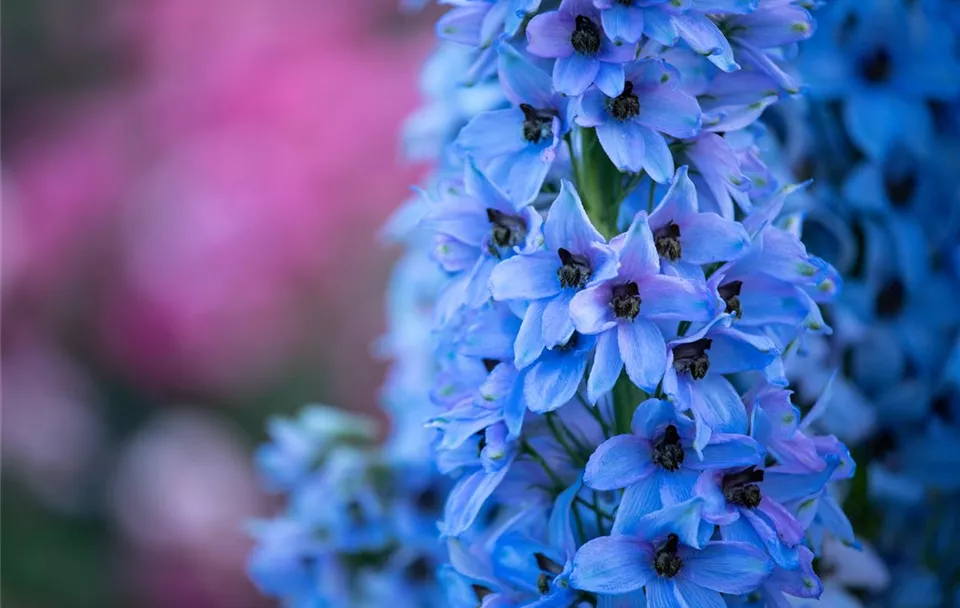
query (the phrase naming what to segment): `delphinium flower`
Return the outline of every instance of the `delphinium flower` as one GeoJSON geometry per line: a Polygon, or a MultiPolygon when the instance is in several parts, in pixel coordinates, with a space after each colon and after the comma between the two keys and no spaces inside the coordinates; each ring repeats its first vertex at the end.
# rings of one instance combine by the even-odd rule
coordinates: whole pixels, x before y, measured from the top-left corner
{"type": "MultiPolygon", "coordinates": [[[[787,376],[796,382],[798,403],[813,403],[825,384],[833,385],[827,404],[805,415],[800,427],[829,432],[849,443],[859,465],[848,494],[823,493],[811,529],[818,535],[842,503],[853,522],[858,542],[869,548],[891,575],[876,584],[859,583],[838,570],[834,582],[857,590],[848,605],[947,605],[956,600],[960,564],[942,539],[957,539],[954,503],[960,496],[955,464],[960,429],[958,415],[957,339],[960,332],[960,309],[954,305],[960,289],[956,252],[960,233],[960,157],[956,153],[960,132],[955,117],[960,97],[960,41],[956,6],[948,2],[871,1],[830,3],[819,12],[817,34],[799,51],[799,75],[810,85],[806,103],[778,108],[769,121],[784,142],[782,164],[814,181],[794,207],[805,215],[801,236],[809,249],[836,265],[846,280],[842,294],[823,311],[834,330],[832,335],[811,336],[787,367],[787,376]]],[[[774,439],[774,451],[800,466],[826,446],[774,439]]],[[[775,437],[773,410],[759,422],[764,434],[775,437]]],[[[824,564],[845,558],[828,555],[837,546],[824,542],[824,564]]],[[[853,539],[853,531],[833,522],[836,535],[853,539]]]]}
{"type": "MultiPolygon", "coordinates": [[[[433,480],[433,468],[449,480],[433,535],[446,557],[436,576],[450,605],[458,607],[784,606],[788,597],[815,600],[823,589],[813,562],[826,542],[858,544],[838,501],[856,467],[838,437],[813,433],[827,414],[830,392],[804,417],[789,388],[784,359],[832,330],[819,309],[842,291],[839,275],[826,261],[808,253],[798,236],[801,217],[782,209],[804,190],[767,165],[768,137],[758,121],[764,109],[799,89],[789,71],[795,45],[813,33],[813,19],[802,5],[783,1],[705,0],[658,2],[457,0],[438,26],[440,58],[455,57],[462,69],[448,72],[449,86],[433,86],[445,100],[433,141],[444,140],[432,175],[396,215],[409,250],[391,284],[390,302],[417,300],[423,260],[433,259],[417,313],[399,317],[413,324],[386,343],[396,361],[383,399],[397,425],[388,447],[402,446],[414,468],[386,467],[405,480],[433,480]]],[[[383,458],[324,461],[317,477],[326,483],[291,502],[296,524],[336,521],[344,530],[314,538],[329,565],[323,575],[347,582],[402,580],[393,564],[427,541],[397,537],[390,522],[409,489],[386,496],[361,483],[383,458]],[[342,554],[386,539],[391,553],[358,577],[342,554]],[[361,492],[357,499],[340,506],[343,491],[361,492]],[[370,522],[360,530],[350,513],[370,522]]],[[[333,581],[315,593],[341,592],[333,581]]]]}
{"type": "Polygon", "coordinates": [[[442,38],[461,44],[472,69],[448,76],[464,99],[484,96],[491,82],[502,89],[502,103],[460,115],[460,133],[449,133],[432,176],[399,216],[421,218],[418,228],[431,236],[410,248],[423,256],[425,240],[444,275],[432,305],[432,332],[406,354],[430,360],[421,377],[433,411],[424,418],[436,467],[453,481],[437,529],[449,559],[438,575],[452,606],[658,606],[784,605],[786,595],[815,599],[823,588],[812,564],[826,538],[857,544],[835,496],[854,472],[853,460],[837,437],[813,435],[814,422],[826,412],[825,400],[806,418],[792,401],[783,363],[801,344],[832,332],[819,307],[837,296],[842,284],[835,269],[806,250],[798,237],[799,217],[781,211],[802,189],[766,165],[767,136],[757,121],[765,108],[798,89],[789,67],[794,44],[811,36],[814,21],[805,8],[794,3],[725,1],[677,3],[564,0],[558,3],[457,2],[437,28],[442,38]]]}

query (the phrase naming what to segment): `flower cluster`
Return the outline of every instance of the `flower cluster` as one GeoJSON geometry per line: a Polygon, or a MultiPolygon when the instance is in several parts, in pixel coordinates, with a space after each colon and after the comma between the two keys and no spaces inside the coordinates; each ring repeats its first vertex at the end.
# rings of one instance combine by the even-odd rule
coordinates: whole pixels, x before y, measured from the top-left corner
{"type": "MultiPolygon", "coordinates": [[[[846,505],[859,533],[869,542],[857,569],[837,569],[828,592],[850,605],[888,605],[941,606],[960,601],[960,563],[955,550],[960,520],[955,506],[960,489],[960,307],[960,136],[960,5],[948,2],[910,2],[901,0],[830,3],[818,17],[819,32],[801,51],[798,65],[810,91],[803,104],[784,107],[772,121],[785,141],[783,161],[816,180],[806,200],[798,201],[806,216],[803,238],[809,248],[835,264],[846,278],[844,294],[824,311],[836,330],[833,335],[807,342],[808,357],[798,358],[788,370],[802,401],[813,400],[836,368],[842,371],[833,384],[834,403],[816,426],[849,442],[860,465],[846,505]]],[[[858,559],[844,554],[841,561],[858,559]]]]}
{"type": "MultiPolygon", "coordinates": [[[[856,472],[852,458],[838,437],[815,433],[833,393],[827,381],[809,408],[793,402],[787,371],[796,354],[832,333],[819,304],[836,300],[842,283],[833,265],[807,251],[800,239],[801,215],[783,211],[807,187],[782,180],[760,117],[770,105],[801,90],[790,64],[797,44],[813,35],[814,23],[804,3],[787,0],[449,0],[452,7],[436,24],[442,43],[423,73],[427,104],[407,125],[406,149],[436,159],[433,176],[396,215],[388,232],[409,246],[392,281],[389,302],[391,332],[381,346],[395,361],[383,398],[396,424],[386,450],[448,479],[438,528],[417,538],[445,557],[435,576],[445,600],[401,599],[456,607],[664,607],[785,606],[796,598],[816,600],[824,589],[813,563],[826,542],[858,545],[837,493],[856,472]]],[[[381,527],[351,527],[339,544],[323,544],[339,563],[364,564],[374,581],[399,579],[386,557],[371,564],[369,549],[348,544],[370,540],[381,527]]],[[[328,482],[314,508],[342,522],[352,507],[329,502],[366,476],[311,457],[307,468],[328,482]]],[[[378,605],[350,569],[335,582],[312,580],[320,605],[378,605]]]]}

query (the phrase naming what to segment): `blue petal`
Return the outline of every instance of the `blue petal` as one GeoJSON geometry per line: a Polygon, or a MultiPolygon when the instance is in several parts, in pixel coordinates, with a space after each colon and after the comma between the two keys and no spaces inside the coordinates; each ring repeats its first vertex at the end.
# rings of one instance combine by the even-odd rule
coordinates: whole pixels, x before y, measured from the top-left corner
{"type": "Polygon", "coordinates": [[[530,303],[524,315],[514,346],[515,364],[519,370],[527,367],[539,358],[545,347],[542,340],[541,322],[546,305],[545,301],[539,300],[530,303]]]}
{"type": "Polygon", "coordinates": [[[594,287],[589,287],[575,294],[570,304],[569,310],[574,325],[580,333],[592,335],[602,333],[616,326],[617,322],[614,316],[610,304],[612,293],[610,285],[602,283],[594,287]]]}
{"type": "Polygon", "coordinates": [[[641,518],[632,529],[632,534],[644,539],[654,540],[666,537],[668,533],[673,533],[678,536],[680,543],[692,547],[700,546],[700,536],[699,532],[702,515],[703,501],[699,498],[693,498],[684,502],[664,507],[641,518]]]}
{"type": "Polygon", "coordinates": [[[574,588],[599,593],[617,594],[638,590],[657,576],[652,568],[654,551],[651,545],[627,536],[607,536],[594,539],[586,543],[576,554],[570,576],[570,583],[574,588]]]}
{"type": "MultiPolygon", "coordinates": [[[[561,190],[551,206],[547,219],[544,225],[544,235],[547,248],[557,260],[557,249],[562,247],[583,256],[589,250],[592,243],[603,242],[605,240],[592,224],[584,209],[581,199],[574,186],[568,180],[561,180],[561,190]]],[[[557,276],[555,267],[553,276],[557,276]]],[[[559,268],[559,260],[556,267],[559,268]]]]}
{"type": "Polygon", "coordinates": [[[642,317],[638,317],[631,322],[622,322],[618,325],[617,334],[621,354],[628,376],[639,387],[648,392],[653,392],[662,377],[666,367],[666,346],[664,338],[655,324],[642,317]]]}
{"type": "Polygon", "coordinates": [[[669,182],[674,172],[674,160],[664,137],[659,133],[647,127],[640,128],[640,134],[644,142],[644,156],[643,167],[652,179],[660,184],[669,182]]]}
{"type": "Polygon", "coordinates": [[[632,280],[636,280],[648,275],[659,274],[659,255],[656,249],[646,213],[641,211],[635,217],[625,236],[623,246],[620,253],[621,275],[632,280]]]}
{"type": "Polygon", "coordinates": [[[657,6],[644,10],[644,31],[648,37],[665,46],[672,47],[677,43],[679,37],[679,33],[671,15],[657,6]]]}
{"type": "Polygon", "coordinates": [[[575,483],[558,495],[553,506],[548,524],[549,534],[549,541],[552,547],[559,548],[569,557],[573,555],[576,550],[576,543],[571,524],[572,504],[582,486],[582,482],[578,479],[575,483]]]}
{"type": "Polygon", "coordinates": [[[685,465],[696,469],[719,469],[743,467],[762,463],[764,451],[758,442],[749,436],[718,433],[713,433],[710,442],[702,449],[702,458],[699,462],[692,459],[685,461],[685,465]]]}
{"type": "Polygon", "coordinates": [[[840,460],[834,456],[829,456],[827,460],[827,465],[822,471],[811,473],[782,472],[776,469],[768,469],[765,473],[764,480],[760,485],[762,494],[769,495],[778,502],[785,503],[806,498],[819,493],[822,491],[839,464],[840,460]]]}
{"type": "Polygon", "coordinates": [[[701,551],[692,553],[684,559],[682,574],[683,579],[702,587],[723,593],[738,595],[751,592],[756,589],[772,570],[773,564],[766,555],[754,546],[744,543],[718,541],[709,543],[701,551]]]}
{"type": "Polygon", "coordinates": [[[673,16],[673,21],[677,28],[680,35],[690,46],[696,52],[707,57],[712,63],[725,72],[731,72],[736,70],[740,67],[734,60],[732,48],[724,35],[717,26],[705,15],[694,13],[673,16]]]}
{"type": "Polygon", "coordinates": [[[572,289],[564,289],[557,295],[549,300],[545,309],[541,328],[544,344],[549,348],[566,343],[574,333],[574,326],[570,316],[570,302],[575,294],[572,289]]]}
{"type": "Polygon", "coordinates": [[[734,260],[746,249],[750,241],[749,237],[741,224],[712,213],[699,213],[686,217],[681,229],[682,257],[684,261],[696,264],[705,264],[714,262],[734,260]]]}
{"type": "Polygon", "coordinates": [[[575,395],[586,368],[586,356],[560,356],[552,353],[541,357],[540,361],[532,365],[524,376],[523,392],[529,410],[540,414],[557,409],[565,404],[575,395]]]}
{"type": "Polygon", "coordinates": [[[915,153],[923,154],[928,147],[932,138],[933,125],[929,110],[923,104],[881,91],[871,90],[849,96],[844,106],[844,121],[853,142],[872,159],[880,160],[889,152],[895,143],[905,144],[915,153]]]}
{"type": "Polygon", "coordinates": [[[675,596],[690,608],[725,608],[727,606],[719,592],[706,589],[679,577],[675,582],[675,596]]]}
{"type": "Polygon", "coordinates": [[[637,483],[646,478],[654,471],[650,443],[634,435],[619,435],[609,439],[600,445],[592,455],[586,465],[583,482],[589,487],[598,490],[608,490],[619,489],[637,483]]]}
{"type": "Polygon", "coordinates": [[[571,41],[571,35],[575,27],[573,21],[566,19],[557,11],[550,11],[536,16],[529,22],[526,29],[527,45],[527,51],[533,55],[550,58],[567,57],[574,53],[571,41]]]}
{"type": "Polygon", "coordinates": [[[516,256],[500,262],[493,271],[490,278],[490,288],[495,300],[533,300],[555,296],[561,291],[557,275],[557,271],[561,264],[555,252],[537,252],[533,254],[516,256]]]}
{"type": "Polygon", "coordinates": [[[559,92],[569,96],[576,96],[582,94],[594,81],[600,69],[600,63],[597,59],[577,53],[557,59],[554,65],[553,78],[555,87],[559,92]]]}
{"type": "Polygon", "coordinates": [[[522,126],[524,119],[522,111],[518,108],[495,110],[481,113],[472,118],[461,130],[456,140],[455,145],[471,156],[478,159],[484,159],[516,153],[528,147],[529,143],[524,139],[522,126]]]}
{"type": "Polygon", "coordinates": [[[612,530],[612,534],[635,535],[636,528],[645,516],[661,508],[662,504],[659,493],[659,481],[656,474],[636,484],[628,486],[624,491],[617,509],[616,517],[612,530]]]}
{"type": "Polygon", "coordinates": [[[627,6],[615,1],[612,6],[601,13],[601,23],[606,34],[615,42],[624,42],[633,43],[638,42],[643,33],[644,26],[643,11],[637,7],[627,6]]]}
{"type": "Polygon", "coordinates": [[[652,439],[667,426],[672,424],[678,427],[683,435],[684,427],[682,420],[678,420],[677,412],[675,406],[667,401],[651,398],[641,403],[635,410],[631,424],[632,431],[636,434],[647,439],[652,439]]]}
{"type": "Polygon", "coordinates": [[[713,299],[704,284],[666,275],[650,275],[637,282],[640,296],[642,300],[640,311],[643,317],[659,321],[671,320],[676,321],[685,320],[695,322],[704,322],[714,318],[713,299]]]}
{"type": "Polygon", "coordinates": [[[603,148],[614,165],[622,171],[639,172],[643,166],[645,145],[642,132],[643,128],[640,124],[630,121],[621,122],[609,120],[596,127],[596,133],[603,148]]]}
{"type": "Polygon", "coordinates": [[[622,93],[625,84],[624,69],[623,64],[601,62],[600,67],[594,81],[597,88],[609,97],[616,97],[622,93]]]}
{"type": "Polygon", "coordinates": [[[664,505],[672,505],[684,502],[694,497],[694,487],[699,477],[699,472],[690,469],[683,468],[672,472],[666,471],[659,476],[661,482],[660,491],[661,499],[664,505]]]}
{"type": "Polygon", "coordinates": [[[595,404],[603,396],[612,390],[623,368],[623,363],[620,354],[616,331],[608,330],[599,335],[597,342],[593,363],[588,376],[587,387],[587,399],[591,404],[595,404]]]}
{"type": "Polygon", "coordinates": [[[606,106],[607,97],[598,89],[590,89],[583,94],[579,101],[579,108],[575,119],[578,125],[586,127],[595,127],[605,123],[610,119],[606,106]]]}
{"type": "Polygon", "coordinates": [[[779,354],[777,348],[771,340],[764,335],[748,333],[732,328],[715,328],[710,335],[712,343],[708,351],[710,362],[710,372],[718,374],[736,373],[753,370],[761,370],[772,362],[779,354]]]}
{"type": "Polygon", "coordinates": [[[541,70],[509,44],[502,42],[497,44],[497,50],[499,58],[499,79],[505,95],[514,104],[527,103],[538,109],[550,108],[553,104],[552,76],[541,70]]]}
{"type": "Polygon", "coordinates": [[[702,113],[699,105],[694,97],[687,93],[670,85],[663,85],[644,89],[638,92],[640,99],[640,113],[635,120],[640,123],[659,132],[682,138],[695,136],[701,129],[702,113]]]}
{"type": "Polygon", "coordinates": [[[445,536],[458,536],[468,529],[476,518],[487,499],[499,485],[510,468],[505,466],[493,473],[488,473],[481,469],[460,479],[449,494],[444,510],[444,520],[441,525],[441,533],[445,536]]]}
{"type": "Polygon", "coordinates": [[[532,202],[538,195],[555,157],[554,148],[551,144],[542,144],[538,146],[529,145],[521,151],[511,154],[498,156],[487,161],[484,167],[484,173],[508,198],[518,208],[532,202]]]}

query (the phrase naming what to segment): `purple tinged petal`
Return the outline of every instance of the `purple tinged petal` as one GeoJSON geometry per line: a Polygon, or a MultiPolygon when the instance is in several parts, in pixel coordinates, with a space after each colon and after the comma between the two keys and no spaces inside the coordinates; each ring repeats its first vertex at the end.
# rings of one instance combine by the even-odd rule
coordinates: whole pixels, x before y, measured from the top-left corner
{"type": "Polygon", "coordinates": [[[490,298],[490,293],[489,286],[491,274],[496,265],[496,260],[485,256],[481,256],[474,267],[471,271],[465,287],[463,302],[466,306],[472,309],[479,308],[488,302],[490,298]]]}
{"type": "Polygon", "coordinates": [[[681,229],[682,255],[683,261],[699,265],[722,261],[734,260],[746,250],[750,242],[749,237],[741,224],[724,218],[714,213],[707,212],[691,215],[686,218],[681,229]]]}
{"type": "Polygon", "coordinates": [[[689,178],[687,166],[681,166],[676,172],[668,190],[650,216],[650,224],[653,229],[661,227],[672,221],[676,223],[698,211],[697,194],[693,183],[689,178]]]}
{"type": "Polygon", "coordinates": [[[640,134],[644,142],[644,155],[643,168],[652,179],[660,184],[669,182],[674,172],[674,161],[665,138],[659,133],[650,128],[641,126],[640,134]]]}
{"type": "Polygon", "coordinates": [[[607,536],[594,539],[586,543],[576,554],[570,576],[570,583],[574,588],[597,593],[619,594],[637,590],[657,577],[652,568],[654,552],[652,545],[627,536],[607,536]]]}
{"type": "Polygon", "coordinates": [[[593,84],[608,97],[615,97],[622,93],[625,84],[624,73],[624,69],[622,64],[607,63],[601,62],[599,71],[593,84]]]}
{"type": "Polygon", "coordinates": [[[645,143],[642,131],[644,127],[639,124],[631,121],[621,122],[609,119],[596,127],[596,133],[603,148],[614,165],[622,171],[639,172],[643,166],[645,155],[645,143]]]}
{"type": "Polygon", "coordinates": [[[541,414],[558,409],[565,404],[575,395],[586,368],[586,357],[577,357],[545,356],[531,366],[524,376],[523,381],[523,394],[529,409],[536,413],[541,414]]]}
{"type": "Polygon", "coordinates": [[[631,423],[631,428],[634,434],[651,440],[668,425],[672,424],[678,427],[682,437],[686,428],[684,419],[678,418],[675,406],[667,401],[651,398],[641,403],[635,411],[631,423]]]}
{"type": "Polygon", "coordinates": [[[574,325],[580,333],[592,335],[600,333],[612,328],[617,324],[610,304],[612,293],[609,284],[601,284],[594,287],[589,287],[575,294],[570,304],[569,311],[574,325]]]}
{"type": "Polygon", "coordinates": [[[574,325],[570,318],[570,302],[574,295],[573,290],[565,289],[549,301],[544,312],[541,330],[544,344],[549,348],[566,343],[574,332],[574,325]]]}
{"type": "Polygon", "coordinates": [[[827,465],[823,470],[811,473],[799,473],[787,471],[782,471],[775,467],[767,470],[760,486],[763,496],[768,495],[779,502],[784,503],[799,500],[821,493],[839,464],[840,459],[834,456],[826,458],[827,465]]]}
{"type": "Polygon", "coordinates": [[[804,529],[798,520],[779,502],[770,497],[763,497],[759,506],[758,510],[768,517],[775,527],[780,537],[784,543],[791,547],[798,545],[803,540],[804,529]]]}
{"type": "Polygon", "coordinates": [[[590,278],[587,283],[587,287],[592,287],[608,281],[616,277],[619,269],[619,257],[616,251],[610,246],[601,242],[590,243],[588,250],[584,253],[589,260],[592,271],[590,278]]]}
{"type": "Polygon", "coordinates": [[[479,46],[481,39],[481,29],[484,18],[492,5],[486,4],[476,4],[472,5],[456,7],[445,14],[439,19],[436,25],[436,33],[439,38],[474,47],[479,46]]]}
{"type": "Polygon", "coordinates": [[[637,280],[643,277],[659,273],[659,255],[656,249],[646,213],[641,211],[635,217],[625,236],[623,246],[620,252],[620,260],[621,266],[620,275],[628,279],[637,280]]]}
{"type": "Polygon", "coordinates": [[[683,579],[702,587],[723,593],[738,595],[751,592],[756,589],[773,569],[773,564],[763,552],[750,544],[735,542],[718,541],[709,543],[701,551],[693,553],[685,559],[681,575],[683,579]]]}
{"type": "Polygon", "coordinates": [[[620,354],[616,330],[610,330],[601,333],[597,341],[593,362],[587,381],[587,399],[593,405],[604,395],[612,390],[623,368],[623,362],[620,354]]]}
{"type": "Polygon", "coordinates": [[[700,284],[684,279],[663,275],[650,275],[637,282],[641,303],[640,311],[643,316],[657,321],[666,320],[704,322],[713,318],[714,314],[711,295],[704,284],[700,284]]]}
{"type": "Polygon", "coordinates": [[[500,83],[506,97],[515,105],[526,103],[541,109],[552,107],[553,103],[552,77],[535,65],[509,44],[502,42],[497,44],[498,60],[498,71],[500,83]]]}
{"type": "Polygon", "coordinates": [[[740,67],[734,60],[732,48],[724,35],[714,22],[705,15],[694,13],[674,16],[673,20],[681,37],[687,42],[694,51],[707,57],[712,63],[725,72],[731,72],[736,70],[740,67]]]}
{"type": "Polygon", "coordinates": [[[420,225],[424,229],[448,236],[460,242],[473,247],[479,247],[489,230],[489,226],[479,209],[474,208],[472,201],[463,205],[460,200],[450,200],[441,208],[435,209],[422,219],[420,225]]]}
{"type": "Polygon", "coordinates": [[[500,262],[493,271],[490,278],[490,289],[496,301],[523,299],[530,300],[552,297],[560,292],[560,286],[556,273],[561,263],[554,252],[541,251],[528,255],[516,256],[500,262]]]}
{"type": "Polygon", "coordinates": [[[602,443],[590,457],[585,469],[584,482],[588,487],[598,490],[612,490],[626,487],[649,477],[653,470],[651,446],[648,441],[633,435],[617,435],[602,443]]]}
{"type": "Polygon", "coordinates": [[[545,347],[542,340],[541,322],[546,305],[546,301],[541,300],[530,303],[524,315],[514,346],[515,365],[519,370],[528,366],[538,359],[545,347]]]}
{"type": "Polygon", "coordinates": [[[431,252],[432,256],[446,272],[459,272],[472,267],[476,260],[478,253],[476,245],[468,245],[445,235],[437,235],[434,246],[431,252]]]}
{"type": "Polygon", "coordinates": [[[725,608],[727,606],[719,592],[706,589],[679,577],[674,583],[675,585],[674,590],[675,596],[681,606],[686,606],[689,608],[725,608]]]}
{"type": "Polygon", "coordinates": [[[606,106],[606,97],[602,92],[597,89],[590,89],[584,93],[579,102],[579,110],[575,119],[578,125],[586,127],[596,127],[604,123],[610,118],[606,106]]]}
{"type": "Polygon", "coordinates": [[[597,59],[577,53],[557,59],[554,65],[553,76],[554,86],[559,92],[569,96],[576,96],[582,94],[594,81],[600,69],[600,63],[597,59]]]}
{"type": "Polygon", "coordinates": [[[683,91],[667,85],[641,90],[638,95],[640,99],[640,112],[636,119],[640,123],[657,131],[676,137],[684,138],[695,136],[701,129],[702,112],[699,105],[695,98],[683,91]]]}
{"type": "Polygon", "coordinates": [[[758,442],[749,436],[718,433],[713,433],[710,442],[702,449],[702,460],[693,460],[685,461],[685,465],[695,469],[706,470],[744,467],[762,464],[764,454],[763,449],[758,442]]]}
{"type": "Polygon", "coordinates": [[[628,376],[639,387],[648,392],[652,392],[660,381],[666,367],[666,347],[664,338],[655,324],[642,317],[638,317],[631,322],[623,322],[618,325],[617,334],[620,351],[628,376]]]}
{"type": "Polygon", "coordinates": [[[626,6],[615,1],[611,7],[601,13],[601,20],[604,31],[614,42],[622,42],[635,43],[642,37],[644,27],[643,10],[637,7],[626,6]]]}
{"type": "Polygon", "coordinates": [[[480,113],[473,118],[461,130],[454,144],[475,158],[482,159],[519,152],[529,145],[524,139],[522,125],[524,119],[523,114],[518,108],[496,110],[480,113]]]}
{"type": "Polygon", "coordinates": [[[637,44],[618,44],[606,37],[601,39],[601,45],[597,57],[601,62],[610,63],[621,65],[631,62],[636,59],[638,46],[637,44]]]}
{"type": "MultiPolygon", "coordinates": [[[[557,261],[557,269],[560,264],[557,255],[557,249],[562,247],[581,255],[587,253],[592,243],[604,242],[602,235],[594,228],[585,211],[580,198],[574,186],[568,180],[562,180],[561,185],[561,190],[551,207],[544,228],[545,239],[547,248],[557,261]]],[[[553,275],[556,279],[556,267],[553,275]]]]}
{"type": "MultiPolygon", "coordinates": [[[[698,425],[698,439],[705,439],[710,435],[699,432],[701,423],[714,432],[722,433],[745,434],[747,430],[747,417],[745,408],[737,392],[727,379],[719,374],[709,373],[705,378],[693,381],[691,395],[692,401],[690,405],[698,425]]],[[[705,444],[699,441],[695,444],[698,450],[702,450],[705,444]]]]}
{"type": "Polygon", "coordinates": [[[764,10],[759,10],[747,15],[731,19],[731,25],[737,29],[737,38],[744,40],[759,48],[773,48],[795,43],[807,39],[813,35],[815,28],[815,23],[810,13],[805,9],[799,6],[784,2],[777,5],[764,6],[764,10]]]}
{"type": "Polygon", "coordinates": [[[534,55],[549,58],[561,58],[570,56],[575,53],[571,43],[571,36],[575,28],[574,20],[556,11],[551,11],[536,16],[527,24],[526,33],[528,42],[527,51],[534,55]]]}

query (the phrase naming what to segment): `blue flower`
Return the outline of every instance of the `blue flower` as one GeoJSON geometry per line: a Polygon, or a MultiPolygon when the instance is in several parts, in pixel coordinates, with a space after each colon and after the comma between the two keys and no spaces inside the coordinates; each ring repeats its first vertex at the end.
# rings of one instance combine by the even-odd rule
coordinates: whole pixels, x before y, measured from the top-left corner
{"type": "Polygon", "coordinates": [[[557,153],[557,149],[569,128],[567,117],[567,100],[553,90],[550,77],[506,42],[497,45],[499,60],[499,76],[506,96],[515,107],[495,110],[478,114],[461,131],[455,144],[474,160],[487,178],[509,198],[522,204],[533,201],[539,192],[557,153]]]}
{"type": "Polygon", "coordinates": [[[721,607],[726,605],[720,594],[745,594],[757,589],[773,568],[772,562],[761,551],[746,543],[719,541],[704,542],[698,535],[701,505],[697,498],[647,515],[623,525],[622,533],[593,539],[580,548],[575,558],[570,580],[575,588],[604,593],[624,593],[643,588],[650,608],[682,608],[686,606],[721,607]]]}
{"type": "Polygon", "coordinates": [[[476,308],[487,302],[490,296],[488,285],[491,273],[499,261],[521,251],[533,251],[539,248],[543,238],[540,231],[542,219],[533,208],[516,206],[500,192],[471,164],[465,170],[463,187],[453,184],[445,184],[440,194],[441,198],[421,222],[422,227],[437,234],[434,257],[447,272],[461,273],[460,281],[447,288],[455,290],[454,302],[476,308]]]}
{"type": "Polygon", "coordinates": [[[659,274],[660,266],[654,239],[645,212],[640,212],[621,242],[620,267],[615,277],[587,288],[574,296],[570,306],[570,314],[575,327],[582,333],[598,335],[596,353],[588,382],[588,397],[593,402],[612,388],[624,367],[631,380],[642,389],[652,393],[662,377],[666,367],[665,340],[656,322],[665,321],[708,321],[714,316],[713,301],[704,284],[659,274]]]}
{"type": "Polygon", "coordinates": [[[579,196],[572,184],[564,180],[559,194],[551,206],[544,228],[544,241],[546,249],[507,259],[497,265],[490,274],[490,290],[495,300],[528,302],[515,345],[515,361],[518,368],[525,368],[539,357],[544,348],[567,344],[574,332],[574,327],[569,315],[569,305],[576,292],[616,275],[617,256],[590,222],[579,196]]]}
{"type": "Polygon", "coordinates": [[[534,17],[527,26],[528,52],[537,56],[557,59],[554,65],[553,78],[554,87],[561,93],[574,96],[582,94],[592,83],[610,96],[618,95],[624,86],[624,64],[636,58],[636,44],[616,45],[605,35],[598,11],[589,0],[562,0],[558,10],[540,14],[534,17]]]}
{"type": "Polygon", "coordinates": [[[663,134],[681,138],[694,136],[699,132],[701,124],[701,111],[696,99],[679,88],[679,74],[660,60],[647,60],[633,63],[628,67],[624,84],[616,90],[591,89],[584,94],[575,120],[580,126],[595,127],[602,146],[611,160],[619,169],[634,172],[644,169],[655,180],[662,183],[669,181],[674,172],[673,158],[663,134]]]}
{"type": "Polygon", "coordinates": [[[586,466],[584,481],[587,486],[599,490],[626,488],[618,512],[639,517],[662,507],[686,501],[693,496],[695,485],[702,472],[735,467],[744,467],[760,464],[763,454],[761,446],[751,438],[741,435],[714,434],[708,443],[697,454],[693,448],[694,430],[692,421],[677,414],[673,404],[656,399],[649,399],[638,406],[634,414],[632,425],[633,434],[616,436],[601,444],[593,454],[586,466]]]}

